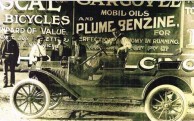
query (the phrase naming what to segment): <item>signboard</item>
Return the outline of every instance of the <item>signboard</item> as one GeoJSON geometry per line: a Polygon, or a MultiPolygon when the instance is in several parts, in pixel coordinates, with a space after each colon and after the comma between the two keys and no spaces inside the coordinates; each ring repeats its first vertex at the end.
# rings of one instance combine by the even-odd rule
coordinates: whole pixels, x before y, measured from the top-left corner
{"type": "MultiPolygon", "coordinates": [[[[1,10],[0,19],[0,32],[1,42],[4,40],[3,35],[5,31],[9,30],[14,33],[13,38],[18,42],[20,51],[19,63],[23,61],[21,60],[29,61],[29,53],[33,44],[36,43],[36,36],[42,34],[46,37],[46,42],[44,43],[46,47],[47,51],[47,53],[50,57],[52,49],[56,44],[57,46],[57,36],[60,35],[64,35],[64,42],[68,45],[72,44],[71,43],[72,27],[73,22],[72,21],[73,16],[72,15],[72,2],[62,1],[54,1],[50,0],[46,1],[32,1],[34,0],[21,1],[15,0],[17,1],[1,1],[0,4],[0,12],[1,10]]],[[[24,68],[26,67],[22,67],[20,68],[24,68]]]]}
{"type": "Polygon", "coordinates": [[[181,18],[180,20],[181,14],[181,2],[179,1],[119,1],[77,1],[75,5],[75,32],[83,35],[83,42],[85,42],[87,46],[88,50],[94,50],[98,48],[92,43],[99,40],[106,41],[112,37],[110,28],[111,24],[116,22],[121,26],[121,30],[124,34],[124,35],[130,39],[133,45],[131,52],[137,52],[160,53],[170,53],[174,52],[174,50],[179,48],[180,44],[180,30],[181,18]]]}

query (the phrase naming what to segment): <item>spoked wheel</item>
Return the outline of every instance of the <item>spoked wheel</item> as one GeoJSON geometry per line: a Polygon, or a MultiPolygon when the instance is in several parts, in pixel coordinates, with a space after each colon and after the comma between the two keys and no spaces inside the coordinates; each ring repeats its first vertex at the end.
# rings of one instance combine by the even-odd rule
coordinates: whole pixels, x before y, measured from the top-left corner
{"type": "Polygon", "coordinates": [[[34,79],[25,79],[16,84],[13,90],[10,98],[10,102],[12,106],[15,111],[16,112],[22,116],[28,118],[36,118],[42,115],[46,112],[49,107],[50,99],[50,95],[48,90],[44,84],[34,79]]]}
{"type": "Polygon", "coordinates": [[[51,93],[50,102],[49,109],[51,110],[55,108],[61,103],[62,99],[62,93],[53,93],[55,92],[51,93]]]}
{"type": "Polygon", "coordinates": [[[187,112],[188,104],[184,94],[180,89],[174,86],[170,85],[162,85],[153,89],[149,94],[146,99],[145,104],[145,111],[147,115],[150,119],[152,121],[182,121],[187,112]]]}
{"type": "MultiPolygon", "coordinates": [[[[50,102],[49,109],[51,110],[55,108],[61,103],[62,99],[62,93],[56,93],[52,91],[50,93],[50,102]]],[[[35,75],[31,77],[32,79],[39,80],[37,76],[35,75]]]]}

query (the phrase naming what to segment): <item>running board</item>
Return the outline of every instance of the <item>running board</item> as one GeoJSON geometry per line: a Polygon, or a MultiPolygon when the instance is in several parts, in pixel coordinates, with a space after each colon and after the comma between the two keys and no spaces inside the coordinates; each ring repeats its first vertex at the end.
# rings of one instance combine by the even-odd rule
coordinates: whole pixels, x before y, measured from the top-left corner
{"type": "Polygon", "coordinates": [[[141,113],[144,112],[144,108],[143,105],[133,105],[129,104],[115,103],[109,103],[105,102],[107,103],[91,102],[85,102],[69,101],[64,101],[63,104],[62,104],[65,109],[68,110],[84,111],[101,112],[130,112],[134,113],[141,112],[141,113]]]}

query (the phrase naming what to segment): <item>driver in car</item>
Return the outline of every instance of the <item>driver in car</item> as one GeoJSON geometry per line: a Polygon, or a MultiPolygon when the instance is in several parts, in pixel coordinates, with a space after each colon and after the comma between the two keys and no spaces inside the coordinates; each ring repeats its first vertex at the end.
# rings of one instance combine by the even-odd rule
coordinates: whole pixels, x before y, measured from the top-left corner
{"type": "Polygon", "coordinates": [[[102,43],[101,44],[107,47],[112,47],[113,49],[113,55],[111,56],[106,56],[108,55],[102,56],[100,57],[98,65],[94,68],[93,69],[92,71],[88,72],[90,76],[91,75],[93,74],[91,73],[95,73],[98,69],[102,67],[102,65],[104,65],[106,66],[107,63],[110,67],[114,68],[115,67],[124,67],[124,63],[125,64],[128,53],[128,50],[132,48],[131,40],[126,37],[122,34],[120,30],[121,28],[118,24],[114,23],[111,27],[112,33],[114,37],[111,39],[102,43]]]}

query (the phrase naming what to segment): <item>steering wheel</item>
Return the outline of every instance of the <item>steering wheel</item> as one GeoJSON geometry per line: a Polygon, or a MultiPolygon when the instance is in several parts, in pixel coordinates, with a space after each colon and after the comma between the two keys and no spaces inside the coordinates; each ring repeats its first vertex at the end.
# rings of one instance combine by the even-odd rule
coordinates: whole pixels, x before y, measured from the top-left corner
{"type": "MultiPolygon", "coordinates": [[[[96,44],[97,45],[99,45],[100,49],[99,51],[105,53],[103,54],[108,55],[106,52],[106,45],[102,43],[102,39],[101,41],[97,41],[96,44]]],[[[97,51],[97,53],[98,53],[98,52],[97,51]]]]}
{"type": "Polygon", "coordinates": [[[106,54],[104,55],[108,55],[105,50],[106,50],[106,45],[101,42],[103,41],[99,41],[95,43],[98,45],[99,45],[100,49],[99,51],[98,51],[93,55],[89,57],[80,64],[81,65],[85,64],[85,63],[97,55],[102,52],[106,54]]]}
{"type": "Polygon", "coordinates": [[[102,50],[102,53],[103,51],[105,55],[108,55],[105,50],[102,50]]]}

